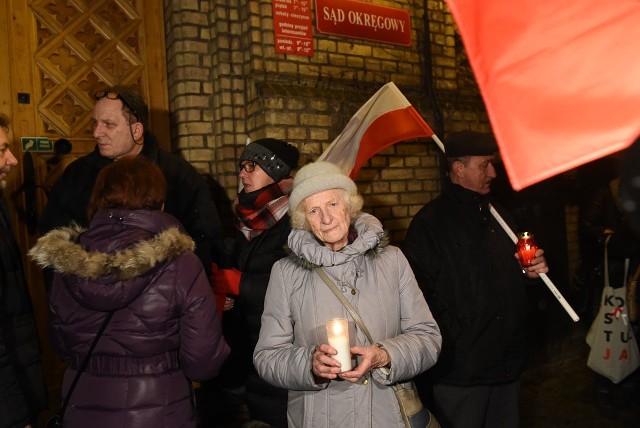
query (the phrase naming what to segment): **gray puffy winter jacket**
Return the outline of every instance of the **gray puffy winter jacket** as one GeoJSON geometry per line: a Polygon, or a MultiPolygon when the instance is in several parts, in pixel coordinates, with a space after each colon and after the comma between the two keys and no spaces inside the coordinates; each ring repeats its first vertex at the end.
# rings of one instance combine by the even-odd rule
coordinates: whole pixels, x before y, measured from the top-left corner
{"type": "Polygon", "coordinates": [[[333,251],[319,242],[311,232],[294,229],[289,236],[290,257],[277,261],[272,270],[266,297],[259,340],[254,352],[254,364],[259,374],[271,384],[288,389],[288,427],[323,428],[338,427],[361,428],[379,428],[404,427],[398,404],[391,385],[408,381],[434,364],[437,360],[441,344],[440,332],[405,257],[397,247],[387,246],[381,223],[371,215],[359,213],[352,223],[358,235],[356,239],[340,251],[333,251]],[[339,380],[320,382],[312,373],[312,353],[316,346],[327,342],[325,321],[337,317],[350,318],[350,346],[365,346],[369,344],[364,333],[357,328],[342,304],[314,270],[314,266],[322,266],[360,315],[375,341],[386,349],[392,360],[389,374],[377,369],[369,372],[356,383],[339,380]]]}

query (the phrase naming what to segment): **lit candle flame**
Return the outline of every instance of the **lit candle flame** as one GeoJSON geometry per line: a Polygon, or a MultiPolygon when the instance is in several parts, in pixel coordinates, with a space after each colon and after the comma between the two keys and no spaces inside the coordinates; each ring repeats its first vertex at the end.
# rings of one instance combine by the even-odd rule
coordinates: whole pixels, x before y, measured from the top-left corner
{"type": "Polygon", "coordinates": [[[333,332],[335,336],[339,335],[343,333],[341,323],[337,322],[335,323],[333,323],[333,332]]]}

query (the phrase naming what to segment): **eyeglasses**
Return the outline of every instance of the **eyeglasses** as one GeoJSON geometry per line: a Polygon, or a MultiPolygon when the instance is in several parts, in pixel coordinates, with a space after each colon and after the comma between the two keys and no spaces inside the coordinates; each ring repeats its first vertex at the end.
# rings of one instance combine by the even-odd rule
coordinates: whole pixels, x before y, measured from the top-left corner
{"type": "Polygon", "coordinates": [[[250,173],[254,171],[256,166],[256,162],[250,161],[243,161],[243,162],[239,164],[238,171],[239,173],[243,170],[248,173],[250,173]]]}
{"type": "Polygon", "coordinates": [[[133,117],[138,121],[140,120],[136,111],[126,99],[123,95],[113,90],[103,90],[95,93],[95,99],[98,100],[105,98],[113,100],[120,100],[123,104],[126,109],[130,111],[133,117]]]}

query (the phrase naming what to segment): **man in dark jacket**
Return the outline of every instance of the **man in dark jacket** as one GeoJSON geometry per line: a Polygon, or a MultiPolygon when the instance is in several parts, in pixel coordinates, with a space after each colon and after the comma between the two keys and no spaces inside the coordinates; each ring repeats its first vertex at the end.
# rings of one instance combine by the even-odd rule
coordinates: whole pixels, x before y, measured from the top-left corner
{"type": "Polygon", "coordinates": [[[523,268],[515,256],[515,245],[490,213],[489,206],[490,185],[496,174],[492,163],[497,148],[491,135],[472,132],[452,134],[445,144],[450,182],[444,183],[442,193],[418,212],[409,227],[403,249],[442,332],[443,348],[438,363],[418,381],[423,396],[433,395],[436,417],[445,428],[518,427],[518,380],[526,365],[525,315],[525,281],[549,270],[539,249],[530,267],[523,268]],[[432,391],[426,391],[428,384],[433,386],[432,391]]]}
{"type": "MultiPolygon", "coordinates": [[[[0,197],[0,428],[19,428],[35,426],[37,415],[46,407],[47,395],[42,372],[41,352],[30,297],[23,272],[21,255],[10,228],[4,198],[0,197]]],[[[5,188],[5,179],[11,168],[17,165],[17,160],[9,148],[8,130],[9,122],[7,117],[0,114],[0,189],[5,188]]]]}
{"type": "Polygon", "coordinates": [[[185,160],[160,149],[155,138],[147,129],[148,108],[139,92],[129,87],[113,87],[97,93],[93,116],[94,124],[93,134],[97,141],[96,150],[70,164],[51,190],[48,202],[39,223],[40,232],[45,233],[57,227],[76,223],[87,228],[89,223],[86,210],[98,172],[107,165],[122,157],[142,155],[158,164],[167,181],[167,192],[164,210],[179,220],[196,243],[196,253],[209,273],[213,255],[221,252],[222,236],[218,212],[204,178],[185,160]]]}

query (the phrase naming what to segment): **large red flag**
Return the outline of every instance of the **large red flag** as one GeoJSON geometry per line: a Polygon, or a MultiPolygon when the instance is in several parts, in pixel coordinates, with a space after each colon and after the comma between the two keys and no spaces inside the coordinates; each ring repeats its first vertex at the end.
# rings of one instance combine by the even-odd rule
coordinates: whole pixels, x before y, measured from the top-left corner
{"type": "Polygon", "coordinates": [[[375,154],[381,150],[395,143],[405,140],[423,137],[432,137],[441,147],[441,144],[428,125],[393,82],[389,82],[374,94],[352,117],[342,132],[322,154],[318,160],[328,161],[338,165],[354,179],[363,164],[375,154]]]}
{"type": "Polygon", "coordinates": [[[626,148],[640,132],[640,0],[601,1],[597,0],[564,1],[552,0],[447,0],[461,34],[472,67],[476,75],[512,186],[517,190],[577,166],[626,148]]]}

